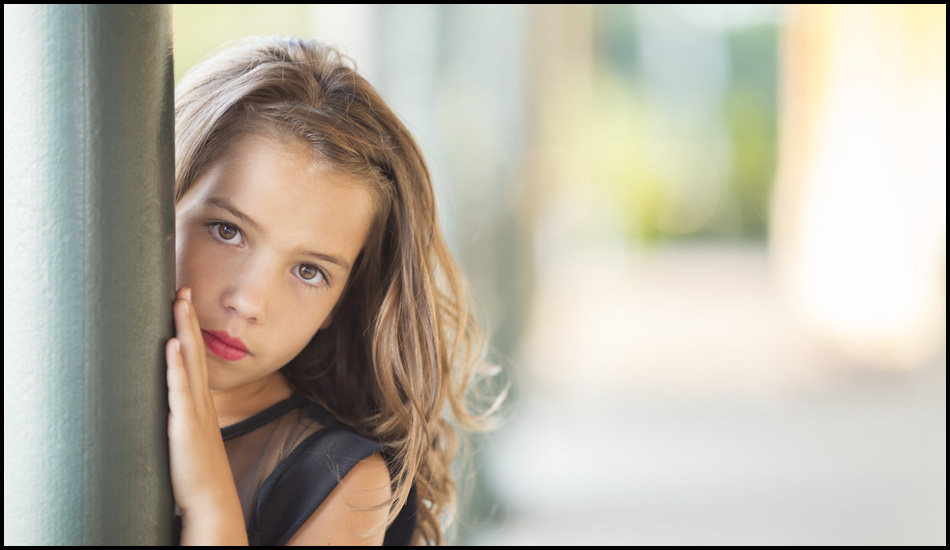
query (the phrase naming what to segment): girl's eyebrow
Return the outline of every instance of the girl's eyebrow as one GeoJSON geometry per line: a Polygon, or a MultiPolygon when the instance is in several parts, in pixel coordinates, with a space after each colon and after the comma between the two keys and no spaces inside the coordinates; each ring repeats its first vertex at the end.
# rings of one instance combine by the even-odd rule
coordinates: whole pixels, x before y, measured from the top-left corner
{"type": "MultiPolygon", "coordinates": [[[[210,197],[205,202],[206,206],[214,207],[226,210],[259,233],[263,236],[266,234],[264,228],[233,205],[228,199],[220,197],[210,197]]],[[[326,254],[305,250],[298,249],[298,252],[335,264],[347,271],[350,271],[350,265],[340,255],[326,254]]]]}
{"type": "Polygon", "coordinates": [[[250,226],[257,232],[264,236],[266,232],[261,225],[258,224],[248,216],[232,205],[227,198],[211,197],[205,201],[205,205],[220,208],[226,210],[250,226]]]}

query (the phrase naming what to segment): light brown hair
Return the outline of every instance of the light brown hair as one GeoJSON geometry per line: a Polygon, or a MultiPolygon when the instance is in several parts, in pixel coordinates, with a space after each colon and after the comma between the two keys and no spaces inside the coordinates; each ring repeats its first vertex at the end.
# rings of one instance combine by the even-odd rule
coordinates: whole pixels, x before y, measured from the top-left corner
{"type": "Polygon", "coordinates": [[[369,234],[327,328],[318,332],[302,353],[282,369],[296,390],[328,408],[342,421],[393,450],[396,456],[393,497],[388,524],[392,522],[415,482],[420,500],[415,538],[418,543],[445,544],[444,522],[457,503],[457,489],[450,468],[459,446],[457,428],[478,432],[488,428],[491,416],[501,397],[483,414],[471,411],[470,382],[483,371],[486,344],[474,315],[464,277],[448,249],[439,225],[431,177],[419,147],[404,125],[347,58],[316,40],[255,36],[220,52],[190,70],[177,87],[175,108],[176,202],[243,134],[261,132],[280,138],[290,147],[307,146],[317,162],[325,162],[376,191],[375,216],[369,234]]]}

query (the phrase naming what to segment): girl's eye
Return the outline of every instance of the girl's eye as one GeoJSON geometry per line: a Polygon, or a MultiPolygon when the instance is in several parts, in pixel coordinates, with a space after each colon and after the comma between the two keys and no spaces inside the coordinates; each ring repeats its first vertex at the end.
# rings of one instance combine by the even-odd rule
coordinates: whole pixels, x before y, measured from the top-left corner
{"type": "Polygon", "coordinates": [[[317,287],[322,285],[322,283],[326,283],[326,278],[323,272],[316,266],[309,264],[301,264],[297,270],[300,277],[307,282],[308,286],[317,287]]]}
{"type": "Polygon", "coordinates": [[[226,242],[230,244],[240,244],[234,241],[235,237],[240,234],[240,230],[236,225],[220,222],[210,224],[210,227],[214,236],[218,239],[226,242]]]}

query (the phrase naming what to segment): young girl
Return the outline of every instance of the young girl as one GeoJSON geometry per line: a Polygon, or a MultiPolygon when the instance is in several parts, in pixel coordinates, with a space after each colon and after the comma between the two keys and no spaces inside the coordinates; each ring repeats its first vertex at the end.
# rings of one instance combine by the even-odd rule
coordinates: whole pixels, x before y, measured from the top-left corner
{"type": "Polygon", "coordinates": [[[213,57],[191,70],[176,89],[176,336],[167,343],[170,465],[182,544],[444,544],[443,521],[457,499],[450,466],[458,446],[454,427],[442,415],[450,410],[456,426],[472,430],[485,429],[489,416],[470,413],[465,401],[466,387],[482,363],[484,348],[481,333],[470,312],[464,280],[445,243],[438,222],[431,180],[418,145],[376,91],[336,51],[315,41],[271,38],[248,40],[213,57]]]}

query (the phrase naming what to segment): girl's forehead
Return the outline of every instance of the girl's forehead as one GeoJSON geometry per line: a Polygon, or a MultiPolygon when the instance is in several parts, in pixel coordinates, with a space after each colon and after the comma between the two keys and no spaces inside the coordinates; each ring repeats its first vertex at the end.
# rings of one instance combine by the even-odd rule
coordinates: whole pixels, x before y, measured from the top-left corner
{"type": "Polygon", "coordinates": [[[310,235],[320,235],[344,241],[355,249],[354,256],[362,246],[374,213],[372,191],[367,185],[358,183],[345,173],[324,163],[315,162],[313,154],[301,147],[290,147],[278,140],[264,136],[252,136],[237,142],[231,151],[199,178],[180,203],[181,211],[220,209],[223,200],[255,223],[264,235],[279,235],[298,239],[310,235]]]}
{"type": "Polygon", "coordinates": [[[259,134],[253,134],[241,138],[208,172],[217,172],[210,178],[205,178],[214,186],[227,189],[231,192],[249,195],[259,195],[263,198],[290,196],[297,202],[319,201],[328,197],[345,198],[358,201],[361,197],[370,195],[369,189],[343,171],[327,162],[320,160],[305,146],[259,134]]]}

